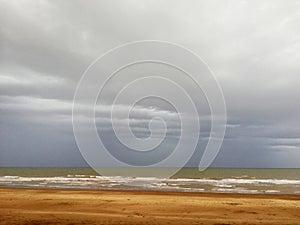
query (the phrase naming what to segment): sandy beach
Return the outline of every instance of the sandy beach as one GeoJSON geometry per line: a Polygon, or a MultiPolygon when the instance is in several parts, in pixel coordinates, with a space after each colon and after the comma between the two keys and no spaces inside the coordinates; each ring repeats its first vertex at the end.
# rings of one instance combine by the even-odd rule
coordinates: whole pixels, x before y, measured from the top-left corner
{"type": "Polygon", "coordinates": [[[300,195],[263,195],[229,194],[197,193],[161,192],[147,191],[102,191],[27,189],[0,188],[0,224],[87,224],[300,224],[300,195]]]}

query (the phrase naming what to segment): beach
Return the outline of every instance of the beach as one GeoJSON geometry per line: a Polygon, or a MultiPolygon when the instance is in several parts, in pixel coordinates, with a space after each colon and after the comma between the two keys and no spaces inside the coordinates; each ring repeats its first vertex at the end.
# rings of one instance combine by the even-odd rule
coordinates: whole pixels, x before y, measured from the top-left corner
{"type": "Polygon", "coordinates": [[[8,188],[0,188],[0,224],[73,224],[300,224],[300,195],[266,194],[240,194],[218,193],[198,193],[176,192],[154,191],[137,191],[129,190],[125,191],[109,190],[74,190],[52,189],[8,188]]]}

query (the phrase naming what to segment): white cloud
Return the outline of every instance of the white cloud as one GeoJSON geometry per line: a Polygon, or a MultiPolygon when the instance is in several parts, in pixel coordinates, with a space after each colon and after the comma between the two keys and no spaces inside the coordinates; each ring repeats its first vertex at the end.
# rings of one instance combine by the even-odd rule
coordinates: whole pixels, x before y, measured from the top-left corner
{"type": "Polygon", "coordinates": [[[8,86],[11,88],[21,88],[24,86],[38,87],[45,86],[49,87],[53,86],[62,85],[66,79],[62,78],[53,76],[48,76],[40,74],[38,74],[33,71],[20,71],[15,74],[7,73],[0,73],[0,86],[8,86]]]}
{"type": "Polygon", "coordinates": [[[299,146],[289,145],[274,145],[272,146],[271,147],[271,148],[279,151],[287,151],[287,150],[289,151],[300,150],[300,147],[299,146]]]}

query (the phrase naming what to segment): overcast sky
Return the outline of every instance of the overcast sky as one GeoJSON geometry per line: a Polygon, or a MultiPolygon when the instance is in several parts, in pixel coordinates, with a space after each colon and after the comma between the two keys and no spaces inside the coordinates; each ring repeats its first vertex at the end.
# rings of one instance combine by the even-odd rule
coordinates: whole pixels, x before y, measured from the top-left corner
{"type": "MultiPolygon", "coordinates": [[[[92,61],[105,52],[121,44],[134,41],[154,39],[178,43],[197,53],[212,69],[223,90],[227,107],[228,125],[223,145],[212,166],[225,167],[300,167],[300,4],[298,0],[282,1],[267,0],[259,1],[173,1],[132,0],[128,1],[26,1],[0,0],[0,166],[87,166],[76,144],[72,128],[72,101],[77,84],[83,73],[92,61]]],[[[159,102],[151,108],[156,101],[143,101],[132,116],[137,122],[132,131],[139,137],[147,136],[147,120],[159,115],[166,119],[170,123],[167,139],[160,151],[165,155],[177,140],[178,130],[178,118],[173,108],[159,102]]],[[[103,134],[106,144],[114,149],[120,148],[106,123],[108,118],[106,108],[100,105],[97,115],[97,122],[100,128],[108,128],[103,134]]],[[[198,166],[206,135],[205,124],[198,148],[187,166],[198,166]]],[[[108,91],[117,90],[122,84],[112,84],[108,91]]],[[[122,105],[118,110],[122,111],[122,105]]]]}

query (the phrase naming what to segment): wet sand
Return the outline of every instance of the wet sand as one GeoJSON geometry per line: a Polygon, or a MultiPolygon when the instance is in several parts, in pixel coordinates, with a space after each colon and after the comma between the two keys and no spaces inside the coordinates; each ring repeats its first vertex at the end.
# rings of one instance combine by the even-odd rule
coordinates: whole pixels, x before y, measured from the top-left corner
{"type": "Polygon", "coordinates": [[[28,225],[39,224],[66,224],[70,225],[79,224],[173,224],[288,224],[300,224],[300,195],[261,195],[239,194],[190,193],[174,192],[140,191],[113,191],[65,190],[31,189],[0,188],[0,224],[24,224],[28,225]]]}

